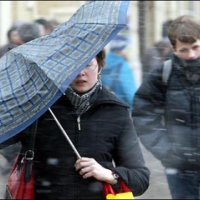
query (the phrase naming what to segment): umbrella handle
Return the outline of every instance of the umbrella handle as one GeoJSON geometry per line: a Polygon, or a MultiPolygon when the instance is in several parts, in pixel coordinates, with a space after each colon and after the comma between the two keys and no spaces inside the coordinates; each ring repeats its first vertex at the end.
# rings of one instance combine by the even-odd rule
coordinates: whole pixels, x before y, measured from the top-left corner
{"type": "Polygon", "coordinates": [[[66,138],[73,150],[77,156],[78,158],[82,158],[81,157],[79,153],[75,147],[67,134],[58,120],[50,108],[48,109],[56,122],[62,132],[66,138]]]}

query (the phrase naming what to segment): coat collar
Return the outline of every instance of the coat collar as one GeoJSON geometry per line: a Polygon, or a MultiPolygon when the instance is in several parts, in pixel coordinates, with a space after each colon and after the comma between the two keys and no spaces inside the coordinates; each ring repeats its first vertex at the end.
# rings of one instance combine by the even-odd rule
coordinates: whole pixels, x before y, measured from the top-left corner
{"type": "Polygon", "coordinates": [[[115,104],[128,108],[129,108],[129,105],[124,102],[123,102],[119,99],[112,93],[108,91],[108,90],[104,85],[100,91],[99,89],[99,92],[94,95],[91,99],[91,103],[95,105],[98,104],[108,103],[115,104]]]}

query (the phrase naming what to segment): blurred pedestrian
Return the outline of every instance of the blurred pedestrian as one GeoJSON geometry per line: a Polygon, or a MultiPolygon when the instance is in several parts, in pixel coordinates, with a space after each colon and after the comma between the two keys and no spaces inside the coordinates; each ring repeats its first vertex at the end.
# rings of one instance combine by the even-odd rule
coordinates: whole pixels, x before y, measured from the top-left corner
{"type": "Polygon", "coordinates": [[[12,26],[8,31],[7,34],[8,42],[4,45],[0,47],[0,58],[7,52],[11,49],[19,45],[19,38],[17,30],[17,27],[16,26],[12,26]]]}
{"type": "MultiPolygon", "coordinates": [[[[78,75],[72,82],[65,92],[51,108],[66,132],[67,132],[73,143],[82,157],[78,159],[68,142],[48,110],[38,120],[38,127],[36,132],[34,161],[35,189],[35,199],[105,199],[102,182],[106,182],[113,185],[114,188],[118,187],[118,178],[121,178],[129,187],[135,196],[141,195],[147,190],[149,183],[149,171],[146,167],[135,130],[133,126],[132,120],[125,104],[103,86],[99,78],[99,74],[105,63],[105,53],[102,49],[78,75]]],[[[2,144],[0,146],[2,148],[10,143],[21,141],[23,147],[26,147],[29,137],[30,126],[19,134],[2,144]]],[[[22,150],[21,154],[25,153],[22,150]]]]}
{"type": "Polygon", "coordinates": [[[154,68],[159,65],[162,65],[164,61],[170,58],[171,58],[172,52],[171,45],[169,39],[167,35],[168,28],[172,22],[172,20],[166,20],[162,25],[162,38],[161,40],[154,43],[153,46],[147,48],[142,56],[141,61],[142,66],[143,78],[154,68]]]}
{"type": "Polygon", "coordinates": [[[144,145],[156,158],[160,160],[165,169],[165,173],[167,178],[169,188],[173,199],[200,199],[199,187],[200,183],[200,102],[200,45],[200,23],[195,20],[190,16],[185,15],[177,18],[173,21],[169,27],[168,34],[173,50],[173,54],[171,59],[172,63],[172,70],[166,84],[162,79],[162,74],[163,66],[156,67],[144,80],[137,92],[134,99],[132,116],[136,131],[141,141],[144,145]]]}
{"type": "Polygon", "coordinates": [[[132,109],[132,105],[133,99],[136,89],[136,85],[133,71],[129,63],[128,57],[127,55],[126,48],[130,42],[129,38],[126,36],[122,35],[118,35],[110,41],[109,46],[109,51],[106,55],[106,67],[102,69],[101,75],[102,83],[120,99],[127,103],[130,107],[130,111],[132,109]]]}
{"type": "Polygon", "coordinates": [[[40,28],[41,28],[42,34],[43,36],[49,34],[54,30],[55,26],[55,22],[57,21],[53,20],[55,21],[48,21],[47,19],[43,18],[39,18],[33,21],[38,24],[39,24],[40,28]]]}
{"type": "Polygon", "coordinates": [[[41,37],[42,35],[38,24],[34,22],[27,22],[25,23],[19,27],[18,28],[17,30],[18,32],[20,45],[28,42],[37,38],[41,37]]]}
{"type": "Polygon", "coordinates": [[[49,19],[51,20],[48,20],[51,25],[52,29],[51,27],[51,31],[52,31],[60,24],[57,20],[53,19],[49,19]]]}
{"type": "MultiPolygon", "coordinates": [[[[30,41],[35,39],[39,37],[41,37],[41,33],[38,24],[30,22],[25,22],[27,23],[24,23],[15,29],[18,39],[16,44],[14,46],[10,46],[10,48],[9,50],[30,41]]],[[[9,173],[16,157],[21,148],[21,146],[18,142],[16,145],[12,145],[8,147],[1,150],[0,152],[4,157],[7,161],[8,163],[5,168],[1,167],[0,172],[5,175],[9,173]]]]}

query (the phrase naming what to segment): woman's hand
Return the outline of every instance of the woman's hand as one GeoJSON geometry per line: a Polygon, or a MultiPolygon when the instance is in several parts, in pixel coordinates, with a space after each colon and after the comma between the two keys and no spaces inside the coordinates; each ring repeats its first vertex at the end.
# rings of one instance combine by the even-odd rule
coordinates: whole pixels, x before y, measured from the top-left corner
{"type": "Polygon", "coordinates": [[[96,179],[100,181],[104,181],[109,183],[112,184],[115,180],[112,174],[112,171],[101,166],[96,160],[92,158],[83,157],[79,159],[78,159],[75,164],[75,168],[84,179],[86,179],[90,177],[94,177],[96,179]]]}

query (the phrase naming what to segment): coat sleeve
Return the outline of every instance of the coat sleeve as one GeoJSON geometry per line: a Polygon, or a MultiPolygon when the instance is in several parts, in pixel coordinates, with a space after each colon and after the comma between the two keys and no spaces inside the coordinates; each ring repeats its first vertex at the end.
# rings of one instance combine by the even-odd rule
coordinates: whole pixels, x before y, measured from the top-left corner
{"type": "Polygon", "coordinates": [[[24,129],[24,130],[19,133],[18,133],[14,136],[7,140],[1,143],[0,144],[0,149],[3,149],[7,147],[16,143],[20,142],[24,144],[28,142],[29,142],[30,139],[28,138],[30,138],[31,128],[31,126],[28,126],[28,127],[24,129]],[[28,141],[27,139],[28,139],[29,139],[28,141]]]}
{"type": "Polygon", "coordinates": [[[118,139],[116,147],[114,154],[114,159],[116,166],[115,168],[111,169],[111,170],[115,171],[131,190],[133,192],[134,196],[142,195],[147,189],[149,185],[149,177],[150,173],[148,169],[145,165],[145,164],[142,152],[140,147],[138,138],[134,129],[132,120],[127,112],[127,117],[124,122],[119,139],[118,139]]]}
{"type": "Polygon", "coordinates": [[[165,106],[166,84],[165,86],[161,79],[162,65],[154,70],[148,75],[139,88],[135,95],[133,103],[132,117],[136,130],[138,136],[143,144],[146,148],[148,150],[158,159],[164,163],[167,161],[167,157],[170,155],[172,151],[171,144],[167,135],[167,130],[165,126],[164,120],[165,112],[165,106]]]}
{"type": "Polygon", "coordinates": [[[0,144],[0,149],[3,149],[18,142],[19,141],[17,136],[15,136],[1,143],[0,144]]]}

